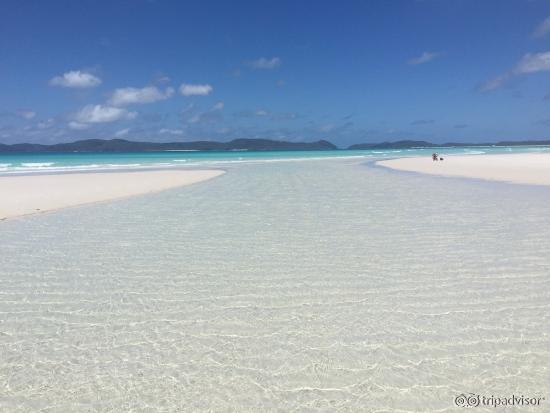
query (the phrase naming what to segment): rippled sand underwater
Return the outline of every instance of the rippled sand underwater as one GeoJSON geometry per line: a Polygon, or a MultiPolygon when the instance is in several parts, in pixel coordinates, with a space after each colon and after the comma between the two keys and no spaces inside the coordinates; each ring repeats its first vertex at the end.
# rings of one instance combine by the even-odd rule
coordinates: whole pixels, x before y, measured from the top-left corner
{"type": "MultiPolygon", "coordinates": [[[[5,412],[230,412],[464,411],[453,404],[458,394],[543,396],[542,405],[520,411],[550,412],[550,188],[513,185],[399,173],[350,161],[327,160],[237,166],[212,181],[171,191],[0,223],[0,411],[5,412]]],[[[500,411],[481,407],[471,411],[500,411]]]]}

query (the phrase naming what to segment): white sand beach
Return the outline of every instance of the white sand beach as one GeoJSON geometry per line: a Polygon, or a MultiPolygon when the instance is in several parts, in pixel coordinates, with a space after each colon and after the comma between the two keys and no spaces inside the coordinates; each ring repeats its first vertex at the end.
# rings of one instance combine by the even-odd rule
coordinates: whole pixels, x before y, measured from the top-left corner
{"type": "Polygon", "coordinates": [[[8,176],[0,176],[0,219],[11,218],[24,215],[49,211],[96,202],[112,200],[120,198],[164,190],[176,187],[188,185],[213,178],[224,173],[220,170],[165,170],[157,171],[64,174],[44,175],[8,176]]]}
{"type": "Polygon", "coordinates": [[[445,160],[434,162],[430,156],[403,158],[380,161],[376,164],[398,170],[423,173],[436,175],[473,178],[501,181],[523,184],[550,185],[550,154],[542,153],[527,154],[479,155],[457,156],[443,156],[445,160]]]}

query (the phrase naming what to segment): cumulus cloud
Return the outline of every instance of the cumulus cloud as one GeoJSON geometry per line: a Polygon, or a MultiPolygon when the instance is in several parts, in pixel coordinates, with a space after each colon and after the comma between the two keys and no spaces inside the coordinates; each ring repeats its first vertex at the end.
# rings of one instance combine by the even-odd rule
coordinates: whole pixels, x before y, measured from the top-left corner
{"type": "Polygon", "coordinates": [[[478,89],[483,92],[494,90],[500,88],[508,81],[514,77],[517,76],[539,72],[550,71],[550,51],[546,52],[536,53],[529,53],[523,56],[513,69],[505,73],[483,83],[478,89]]]}
{"type": "Polygon", "coordinates": [[[417,65],[429,62],[430,61],[439,56],[439,53],[424,51],[420,56],[410,59],[407,63],[411,65],[417,65]]]}
{"type": "Polygon", "coordinates": [[[76,71],[71,71],[67,72],[62,75],[52,78],[49,83],[53,86],[58,86],[72,88],[89,88],[98,86],[102,83],[101,79],[88,72],[78,70],[76,71]]]}
{"type": "Polygon", "coordinates": [[[280,66],[282,62],[280,58],[278,57],[268,58],[262,57],[255,60],[248,62],[249,66],[253,68],[254,69],[274,69],[280,66]]]}
{"type": "Polygon", "coordinates": [[[180,92],[183,96],[194,96],[192,95],[204,96],[208,95],[213,92],[213,87],[208,84],[187,84],[183,83],[179,88],[180,92]]]}
{"type": "Polygon", "coordinates": [[[550,17],[547,17],[544,21],[540,23],[534,31],[533,33],[533,37],[538,38],[544,37],[544,36],[550,32],[550,17]]]}
{"type": "Polygon", "coordinates": [[[87,105],[76,114],[74,121],[81,124],[98,123],[106,123],[126,119],[133,119],[137,116],[137,112],[130,112],[123,108],[100,105],[87,105]]]}
{"type": "Polygon", "coordinates": [[[129,87],[116,89],[109,100],[109,104],[113,106],[124,106],[132,104],[139,104],[152,103],[158,101],[165,100],[171,97],[174,93],[174,88],[170,87],[166,88],[164,92],[154,86],[146,86],[148,87],[139,88],[129,87]]]}

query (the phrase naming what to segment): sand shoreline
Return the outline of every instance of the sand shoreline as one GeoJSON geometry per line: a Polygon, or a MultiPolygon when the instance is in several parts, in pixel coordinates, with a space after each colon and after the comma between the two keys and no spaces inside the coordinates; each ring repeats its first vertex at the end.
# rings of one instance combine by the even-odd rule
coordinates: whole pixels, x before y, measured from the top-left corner
{"type": "Polygon", "coordinates": [[[53,211],[65,208],[79,206],[99,202],[111,201],[128,197],[161,191],[204,181],[221,175],[225,172],[221,170],[156,170],[152,171],[112,172],[93,172],[62,174],[10,176],[0,176],[0,220],[53,211]]]}
{"type": "Polygon", "coordinates": [[[433,162],[430,156],[404,158],[376,161],[377,165],[400,171],[414,172],[449,177],[457,177],[479,179],[519,184],[540,185],[550,186],[550,154],[544,153],[534,153],[532,154],[505,154],[444,156],[444,161],[433,162]]]}

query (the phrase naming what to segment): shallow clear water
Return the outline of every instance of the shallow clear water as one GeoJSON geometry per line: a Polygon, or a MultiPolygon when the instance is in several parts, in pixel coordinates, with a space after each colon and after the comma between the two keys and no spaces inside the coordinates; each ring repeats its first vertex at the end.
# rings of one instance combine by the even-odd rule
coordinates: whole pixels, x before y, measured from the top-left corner
{"type": "Polygon", "coordinates": [[[459,394],[546,396],[540,407],[521,410],[541,412],[550,409],[550,188],[535,187],[398,173],[351,159],[232,165],[225,175],[205,183],[106,204],[87,206],[0,223],[0,412],[125,411],[296,411],[458,411],[453,400],[459,394]]]}
{"type": "Polygon", "coordinates": [[[328,158],[369,158],[415,156],[428,156],[435,150],[444,155],[506,153],[550,152],[550,146],[529,146],[497,147],[489,146],[487,147],[475,147],[378,150],[342,150],[320,151],[227,151],[223,152],[201,151],[178,151],[123,153],[0,153],[0,175],[81,171],[94,171],[149,168],[167,168],[187,166],[226,166],[234,164],[268,162],[314,160],[320,160],[328,158]]]}

